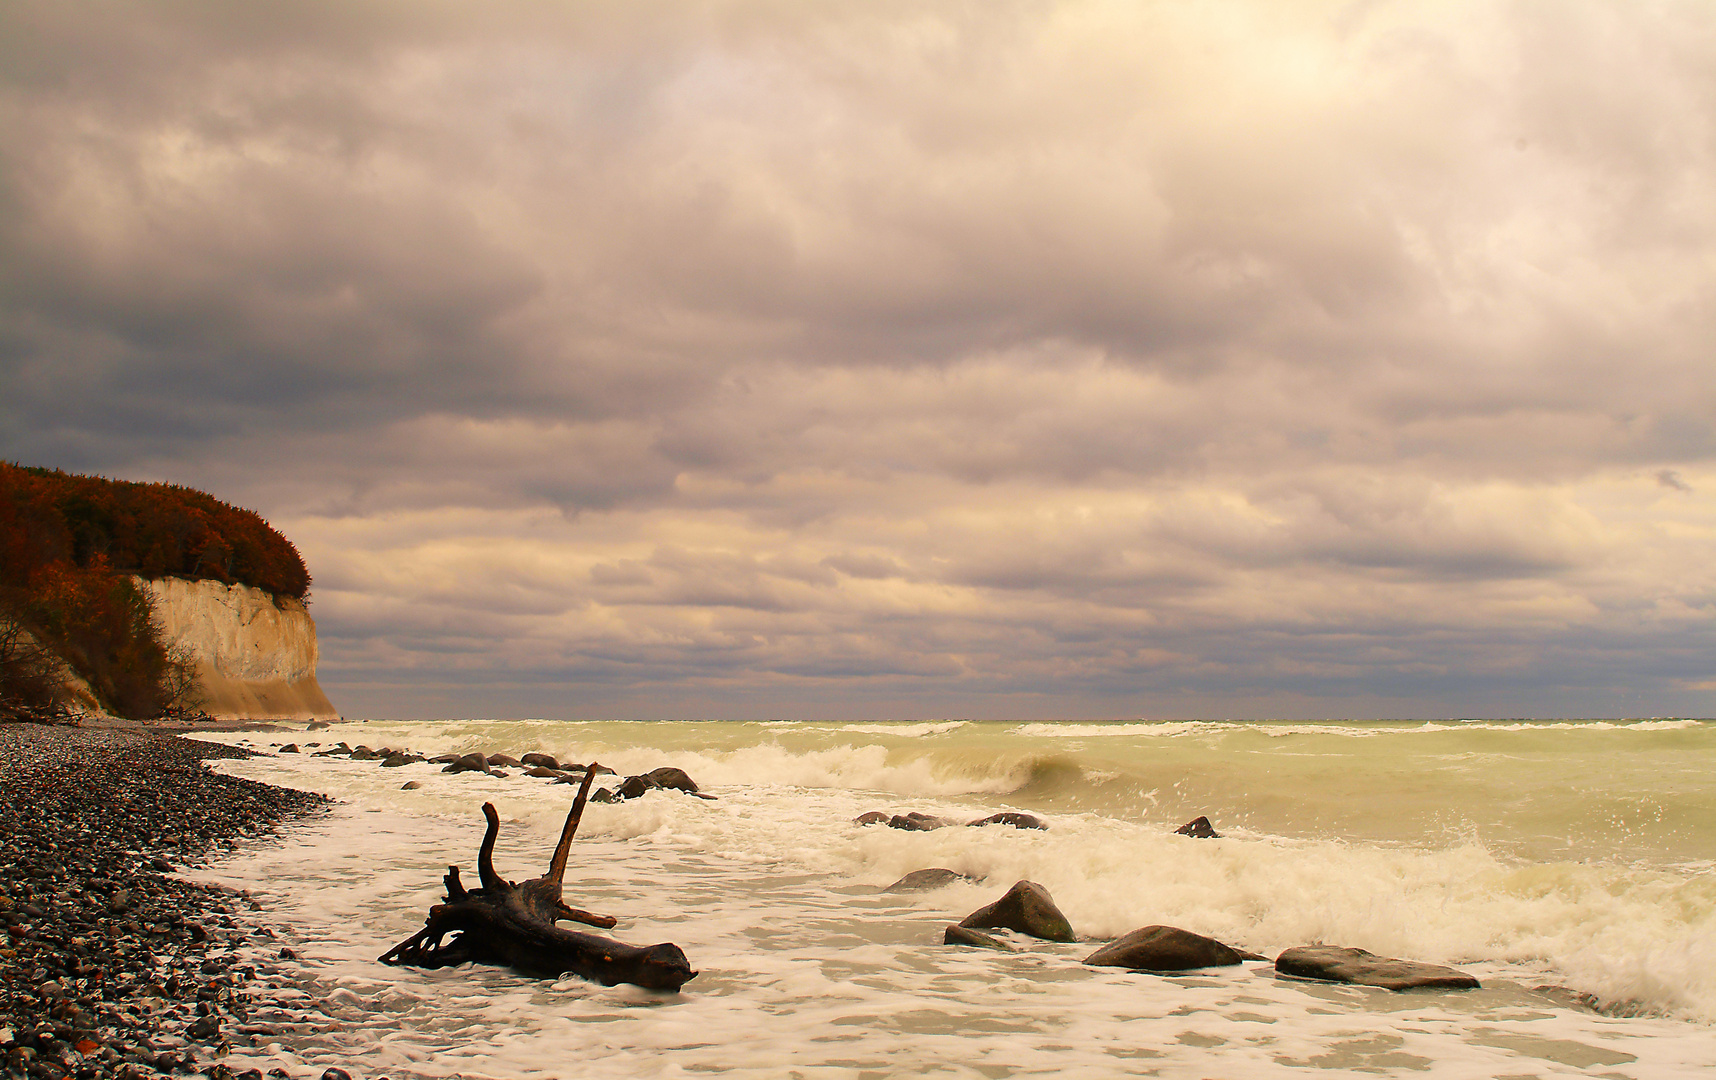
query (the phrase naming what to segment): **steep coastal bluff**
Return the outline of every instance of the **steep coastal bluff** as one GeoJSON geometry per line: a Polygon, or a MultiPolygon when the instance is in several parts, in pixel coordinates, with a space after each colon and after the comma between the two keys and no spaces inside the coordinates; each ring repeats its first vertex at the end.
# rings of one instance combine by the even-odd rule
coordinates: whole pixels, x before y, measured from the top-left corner
{"type": "Polygon", "coordinates": [[[315,627],[306,606],[311,578],[296,548],[259,515],[179,485],[127,482],[0,462],[0,719],[73,719],[79,714],[102,714],[136,720],[191,719],[202,713],[224,720],[327,720],[338,716],[316,679],[318,653],[315,627]]]}
{"type": "Polygon", "coordinates": [[[212,580],[136,579],[134,584],[149,599],[166,644],[195,665],[197,708],[219,720],[265,719],[334,720],[339,715],[316,680],[318,649],[314,622],[302,600],[275,597],[264,590],[212,580]]]}

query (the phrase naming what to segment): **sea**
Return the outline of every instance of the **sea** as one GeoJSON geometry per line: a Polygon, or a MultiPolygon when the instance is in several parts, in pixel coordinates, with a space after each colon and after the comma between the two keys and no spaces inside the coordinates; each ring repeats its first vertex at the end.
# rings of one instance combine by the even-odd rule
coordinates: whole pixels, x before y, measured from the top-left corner
{"type": "Polygon", "coordinates": [[[213,763],[222,772],[334,796],[333,812],[186,874],[253,893],[272,934],[249,949],[278,1004],[257,1011],[258,1046],[234,1049],[227,1064],[312,1078],[336,1064],[357,1077],[641,1077],[956,1078],[1156,1076],[1231,1080],[1301,1076],[1709,1078],[1716,1068],[1716,721],[1698,719],[1247,722],[677,722],[375,719],[314,731],[217,733],[203,736],[268,752],[290,739],[304,752],[213,763]],[[567,903],[619,919],[610,936],[634,945],[676,942],[699,973],[677,994],[524,976],[495,966],[426,970],[382,965],[376,958],[420,928],[450,863],[473,881],[486,801],[500,812],[496,868],[515,882],[542,874],[577,788],[513,771],[504,777],[313,755],[337,742],[421,752],[545,753],[630,774],[676,765],[714,799],[668,790],[586,809],[564,880],[567,903]],[[1400,992],[1279,977],[1267,961],[1165,976],[1083,964],[1098,943],[1154,923],[1181,927],[1271,958],[1292,946],[1321,943],[1460,968],[1482,981],[1478,990],[1400,992]],[[1066,945],[1000,932],[1016,952],[944,945],[943,930],[1023,879],[1045,886],[1081,939],[1066,945]],[[957,826],[919,833],[853,822],[868,811],[929,813],[963,821],[1007,810],[1038,815],[1047,830],[957,826]],[[919,894],[882,891],[905,873],[937,866],[972,878],[919,894]],[[1177,836],[1176,827],[1207,815],[1220,838],[1177,836]]]}

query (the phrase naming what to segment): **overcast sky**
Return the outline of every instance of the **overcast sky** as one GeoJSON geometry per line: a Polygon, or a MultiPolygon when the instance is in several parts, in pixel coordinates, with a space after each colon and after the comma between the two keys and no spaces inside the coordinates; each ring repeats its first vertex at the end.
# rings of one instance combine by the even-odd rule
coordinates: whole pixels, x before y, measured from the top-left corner
{"type": "Polygon", "coordinates": [[[0,458],[113,476],[186,483],[260,512],[299,546],[312,570],[324,686],[347,715],[786,718],[1712,715],[1716,690],[1716,4],[1687,2],[826,2],[12,2],[0,10],[0,458]]]}

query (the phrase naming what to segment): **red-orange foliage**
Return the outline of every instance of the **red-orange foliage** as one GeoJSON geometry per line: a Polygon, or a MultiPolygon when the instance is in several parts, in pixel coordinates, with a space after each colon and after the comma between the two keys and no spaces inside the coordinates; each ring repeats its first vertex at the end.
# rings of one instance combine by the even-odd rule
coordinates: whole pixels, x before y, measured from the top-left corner
{"type": "Polygon", "coordinates": [[[283,597],[305,598],[311,579],[296,548],[256,513],[226,504],[205,493],[177,485],[127,482],[0,463],[0,586],[27,587],[33,576],[48,566],[69,564],[87,570],[102,561],[111,571],[155,578],[170,576],[247,584],[283,597]]]}
{"type": "MultiPolygon", "coordinates": [[[[202,492],[174,485],[131,483],[0,463],[0,608],[49,645],[91,684],[110,710],[136,718],[152,718],[181,705],[173,693],[175,666],[183,663],[169,655],[147,601],[129,576],[207,578],[261,588],[281,597],[304,598],[311,582],[298,551],[256,513],[223,503],[202,492]]],[[[0,699],[15,696],[0,685],[0,699]]]]}

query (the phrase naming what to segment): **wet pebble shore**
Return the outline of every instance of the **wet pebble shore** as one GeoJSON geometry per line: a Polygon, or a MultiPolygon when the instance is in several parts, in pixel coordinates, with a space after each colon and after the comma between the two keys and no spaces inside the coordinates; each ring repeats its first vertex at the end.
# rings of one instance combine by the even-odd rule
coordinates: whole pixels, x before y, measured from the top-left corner
{"type": "Polygon", "coordinates": [[[5,1076],[45,1080],[192,1074],[260,1080],[260,1071],[234,1071],[220,1060],[230,1049],[255,1045],[273,1033],[250,1016],[262,1005],[256,948],[271,937],[249,895],[177,880],[172,873],[327,806],[325,797],[213,773],[204,759],[251,756],[250,751],[184,738],[115,730],[0,724],[0,1063],[5,1076]]]}

